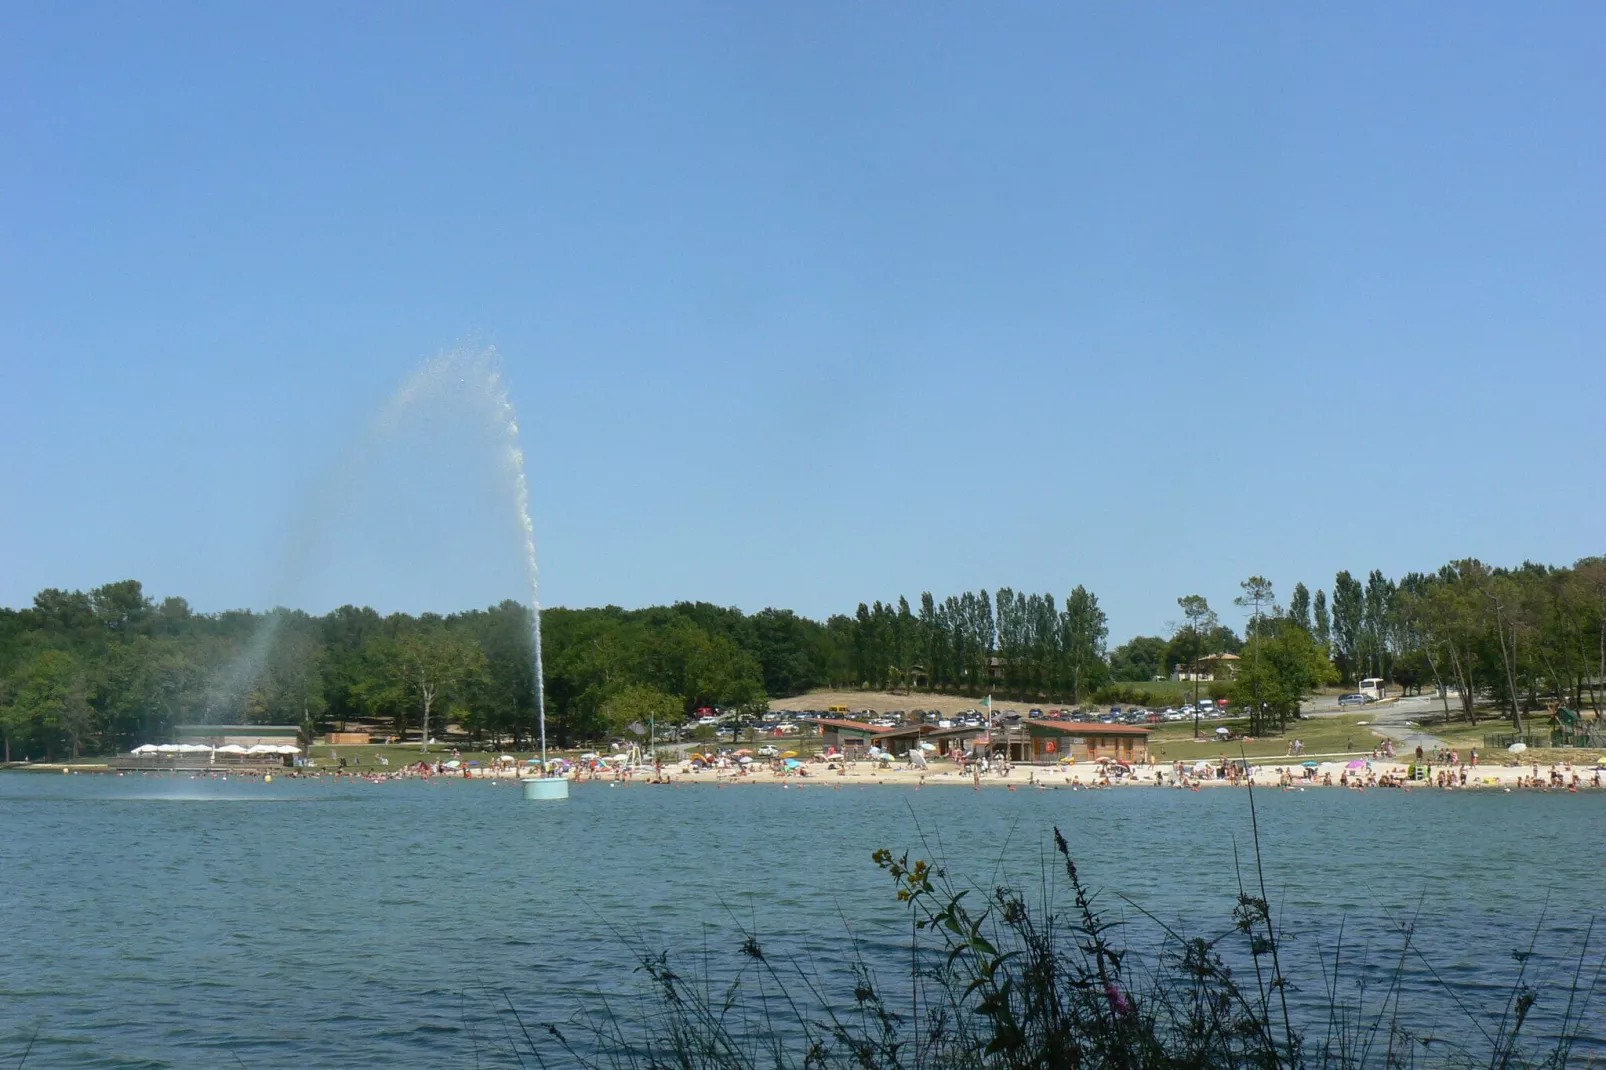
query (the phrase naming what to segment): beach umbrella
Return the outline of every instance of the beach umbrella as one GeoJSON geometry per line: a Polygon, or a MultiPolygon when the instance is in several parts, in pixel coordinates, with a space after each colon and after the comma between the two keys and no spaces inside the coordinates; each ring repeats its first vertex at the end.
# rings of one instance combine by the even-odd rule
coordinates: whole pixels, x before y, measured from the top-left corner
{"type": "Polygon", "coordinates": [[[453,769],[461,767],[462,763],[458,760],[450,760],[444,763],[444,767],[453,769]]]}
{"type": "Polygon", "coordinates": [[[150,754],[157,753],[160,749],[157,745],[151,744],[145,744],[133,749],[131,753],[136,754],[150,754]]]}
{"type": "Polygon", "coordinates": [[[785,767],[789,769],[800,767],[803,763],[793,758],[787,758],[784,763],[785,767]]]}
{"type": "Polygon", "coordinates": [[[1367,763],[1363,760],[1359,759],[1355,759],[1347,763],[1347,768],[1356,769],[1365,768],[1367,763]]]}
{"type": "Polygon", "coordinates": [[[299,747],[292,745],[284,744],[275,748],[276,752],[283,755],[291,755],[298,754],[302,751],[299,747]]]}
{"type": "Polygon", "coordinates": [[[1230,730],[1224,726],[1220,726],[1215,729],[1215,734],[1222,736],[1226,736],[1230,734],[1230,730]]]}
{"type": "Polygon", "coordinates": [[[747,756],[751,756],[753,753],[752,749],[745,748],[739,749],[734,752],[738,757],[747,756]]]}
{"type": "Polygon", "coordinates": [[[1302,766],[1306,768],[1317,768],[1320,764],[1313,760],[1308,760],[1302,763],[1302,766]]]}
{"type": "Polygon", "coordinates": [[[1060,764],[1075,764],[1076,758],[1072,755],[1067,755],[1059,759],[1060,764]]]}
{"type": "Polygon", "coordinates": [[[1597,759],[1597,765],[1601,765],[1606,766],[1606,754],[1597,759]]]}
{"type": "Polygon", "coordinates": [[[504,762],[512,762],[516,761],[515,756],[504,754],[498,757],[497,761],[504,762]]]}
{"type": "Polygon", "coordinates": [[[1507,749],[1509,753],[1521,753],[1527,750],[1528,748],[1524,742],[1519,741],[1510,745],[1507,749]]]}
{"type": "Polygon", "coordinates": [[[753,759],[748,755],[743,755],[738,758],[738,762],[741,764],[750,764],[753,759]]]}
{"type": "Polygon", "coordinates": [[[791,750],[782,752],[781,757],[786,758],[796,758],[798,752],[791,750]]]}
{"type": "Polygon", "coordinates": [[[239,744],[227,744],[217,748],[216,753],[237,755],[247,753],[247,749],[243,746],[239,744]]]}
{"type": "Polygon", "coordinates": [[[936,744],[927,741],[923,741],[919,744],[919,748],[924,751],[933,751],[937,749],[936,744]]]}

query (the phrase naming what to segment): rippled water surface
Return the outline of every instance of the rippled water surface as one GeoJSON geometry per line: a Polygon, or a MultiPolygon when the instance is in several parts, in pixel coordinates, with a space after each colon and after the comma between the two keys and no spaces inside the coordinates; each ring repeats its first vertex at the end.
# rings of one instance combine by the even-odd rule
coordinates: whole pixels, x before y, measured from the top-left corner
{"type": "MultiPolygon", "coordinates": [[[[1125,901],[1201,932],[1225,929],[1237,887],[1233,850],[1249,850],[1248,799],[1238,790],[1023,791],[812,786],[802,789],[577,785],[568,803],[524,803],[515,786],[478,782],[215,782],[181,779],[13,774],[0,776],[0,1063],[14,1066],[31,1040],[27,1067],[513,1066],[510,1003],[527,1024],[567,1018],[590,992],[633,985],[631,940],[685,952],[734,947],[738,925],[755,927],[772,953],[813,949],[831,977],[845,966],[844,943],[857,938],[870,949],[907,937],[907,916],[868,857],[878,845],[943,857],[954,872],[987,887],[1001,877],[1040,889],[1051,826],[1061,826],[1106,909],[1130,919],[1129,941],[1152,944],[1153,926],[1125,901]]],[[[1495,999],[1515,975],[1511,953],[1540,929],[1541,971],[1551,975],[1577,949],[1601,899],[1606,795],[1319,791],[1257,794],[1270,899],[1295,937],[1289,953],[1311,964],[1344,924],[1346,945],[1392,962],[1396,923],[1414,917],[1417,945],[1462,998],[1495,999]]],[[[1467,1029],[1449,997],[1425,987],[1426,966],[1411,966],[1425,1006],[1452,1028],[1467,1029]]],[[[1603,1026],[1584,1045],[1606,1053],[1603,1026]]]]}

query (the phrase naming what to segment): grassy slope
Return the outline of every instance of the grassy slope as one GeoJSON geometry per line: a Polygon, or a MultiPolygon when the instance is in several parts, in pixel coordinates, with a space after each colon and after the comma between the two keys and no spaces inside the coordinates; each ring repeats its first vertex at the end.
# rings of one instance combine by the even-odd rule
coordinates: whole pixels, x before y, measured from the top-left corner
{"type": "MultiPolygon", "coordinates": [[[[1305,756],[1350,753],[1360,757],[1369,754],[1378,739],[1366,726],[1359,723],[1371,719],[1362,713],[1329,718],[1309,719],[1296,722],[1284,735],[1244,741],[1235,738],[1226,744],[1212,740],[1194,742],[1192,721],[1160,725],[1151,736],[1151,750],[1157,761],[1246,755],[1250,757],[1286,757],[1290,742],[1297,738],[1305,743],[1305,756]]],[[[1201,722],[1201,735],[1212,736],[1217,725],[1225,725],[1236,738],[1249,728],[1247,720],[1201,722]]]]}

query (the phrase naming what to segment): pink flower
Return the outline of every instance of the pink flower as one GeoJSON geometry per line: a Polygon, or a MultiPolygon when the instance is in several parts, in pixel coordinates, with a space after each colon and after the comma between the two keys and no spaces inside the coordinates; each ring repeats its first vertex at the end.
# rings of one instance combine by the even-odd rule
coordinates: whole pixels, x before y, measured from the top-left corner
{"type": "Polygon", "coordinates": [[[1106,982],[1105,992],[1113,1012],[1119,1015],[1131,1014],[1132,1009],[1130,1003],[1126,997],[1113,982],[1106,982]]]}

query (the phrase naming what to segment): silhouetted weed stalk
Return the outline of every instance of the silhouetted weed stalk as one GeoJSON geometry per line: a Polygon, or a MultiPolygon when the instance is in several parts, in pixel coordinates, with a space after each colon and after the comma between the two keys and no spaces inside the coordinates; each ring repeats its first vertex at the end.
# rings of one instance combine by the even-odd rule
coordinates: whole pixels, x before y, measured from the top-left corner
{"type": "Polygon", "coordinates": [[[1382,991],[1373,996],[1365,977],[1345,985],[1343,934],[1322,967],[1324,1019],[1319,1043],[1296,1030],[1281,948],[1285,938],[1273,921],[1256,850],[1256,895],[1240,886],[1229,929],[1214,937],[1186,937],[1140,909],[1164,934],[1158,952],[1136,956],[1112,940],[1115,925],[1102,919],[1058,828],[1053,843],[1075,904],[1066,912],[1034,908],[1020,891],[1001,884],[977,901],[932,863],[880,849],[871,856],[911,914],[908,984],[889,995],[859,950],[851,952],[852,995],[830,1000],[816,961],[773,961],[751,932],[744,932],[732,967],[717,983],[709,967],[683,975],[664,953],[638,953],[641,987],[627,1006],[603,996],[569,1023],[545,1025],[532,1036],[519,1021],[521,1065],[696,1070],[795,1068],[1054,1070],[1061,1068],[1334,1068],[1485,1067],[1490,1070],[1596,1064],[1602,1052],[1575,1053],[1603,967],[1587,968],[1590,932],[1585,935],[1557,1031],[1530,1057],[1519,1043],[1539,995],[1526,976],[1533,947],[1518,953],[1519,977],[1499,1008],[1469,1007],[1412,945],[1413,925],[1401,925],[1402,945],[1382,991]],[[1468,1021],[1438,1033],[1413,1033],[1401,1011],[1408,965],[1419,960],[1468,1021]]]}

